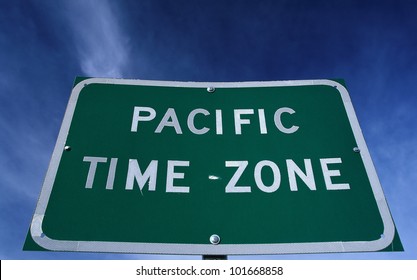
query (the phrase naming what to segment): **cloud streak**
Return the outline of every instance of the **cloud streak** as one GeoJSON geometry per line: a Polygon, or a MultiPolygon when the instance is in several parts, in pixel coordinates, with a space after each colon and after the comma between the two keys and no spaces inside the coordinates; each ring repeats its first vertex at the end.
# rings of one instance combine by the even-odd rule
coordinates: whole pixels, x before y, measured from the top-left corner
{"type": "Polygon", "coordinates": [[[71,30],[77,53],[80,66],[84,74],[88,76],[113,77],[123,77],[128,63],[129,43],[128,37],[124,34],[116,16],[114,8],[110,5],[108,1],[67,1],[66,19],[71,30]]]}

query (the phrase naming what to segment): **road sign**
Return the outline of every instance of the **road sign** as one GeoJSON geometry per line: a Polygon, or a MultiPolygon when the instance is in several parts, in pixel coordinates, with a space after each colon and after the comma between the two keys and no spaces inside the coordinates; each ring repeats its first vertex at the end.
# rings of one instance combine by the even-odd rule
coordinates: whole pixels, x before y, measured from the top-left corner
{"type": "Polygon", "coordinates": [[[346,89],[341,83],[330,80],[224,83],[171,82],[91,78],[80,79],[73,89],[29,233],[34,242],[49,250],[218,255],[372,251],[382,250],[392,244],[396,230],[346,89]]]}

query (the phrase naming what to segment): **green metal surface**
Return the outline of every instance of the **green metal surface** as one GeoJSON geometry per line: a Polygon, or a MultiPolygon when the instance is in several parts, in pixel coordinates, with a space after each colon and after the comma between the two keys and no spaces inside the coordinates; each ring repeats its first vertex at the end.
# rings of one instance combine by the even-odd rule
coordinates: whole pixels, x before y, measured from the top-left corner
{"type": "MultiPolygon", "coordinates": [[[[357,144],[338,88],[321,85],[248,88],[216,88],[215,93],[208,93],[206,88],[198,88],[109,84],[89,84],[82,89],[78,98],[66,142],[72,150],[63,152],[43,220],[42,228],[45,235],[54,240],[192,244],[209,244],[209,237],[214,233],[221,236],[221,244],[253,244],[366,241],[378,240],[383,232],[384,227],[360,153],[352,151],[357,144]],[[149,181],[141,191],[136,182],[132,190],[125,189],[130,158],[137,160],[143,173],[153,159],[158,161],[156,191],[149,191],[149,181]],[[281,178],[280,186],[275,192],[265,193],[258,188],[254,178],[254,167],[262,160],[272,161],[279,167],[281,178]],[[297,176],[298,191],[290,191],[286,159],[292,159],[301,170],[306,171],[304,160],[311,159],[316,190],[312,190],[297,176]],[[238,168],[225,166],[225,161],[248,161],[248,165],[236,185],[251,186],[251,193],[226,193],[225,188],[238,168]],[[170,193],[166,191],[168,160],[189,161],[189,166],[176,166],[175,172],[184,173],[184,178],[174,179],[174,186],[189,186],[189,193],[170,193]],[[332,183],[348,183],[351,188],[344,190],[327,190],[320,159],[340,158],[342,162],[328,165],[330,170],[340,170],[340,176],[332,176],[332,183]],[[156,117],[150,121],[139,122],[137,132],[131,131],[134,106],[152,107],[156,112],[156,117]],[[177,134],[173,127],[164,127],[160,133],[154,132],[168,108],[174,108],[183,134],[177,134]],[[282,133],[274,123],[274,113],[281,107],[293,108],[295,114],[281,114],[284,127],[299,126],[298,130],[290,134],[282,133]],[[211,115],[196,114],[194,125],[198,128],[206,127],[210,129],[206,134],[197,135],[188,130],[187,121],[188,113],[197,108],[205,108],[211,115]],[[108,162],[98,163],[92,188],[85,188],[90,163],[83,160],[85,156],[106,158],[108,162]],[[250,124],[242,124],[242,135],[235,135],[234,109],[253,109],[254,113],[241,117],[250,120],[250,124]],[[111,158],[118,158],[113,189],[106,189],[111,158]],[[222,110],[223,135],[216,134],[215,110],[222,110]],[[267,133],[261,134],[258,109],[264,109],[267,133]]],[[[274,181],[272,170],[266,166],[261,173],[264,185],[271,185],[274,181]]]]}

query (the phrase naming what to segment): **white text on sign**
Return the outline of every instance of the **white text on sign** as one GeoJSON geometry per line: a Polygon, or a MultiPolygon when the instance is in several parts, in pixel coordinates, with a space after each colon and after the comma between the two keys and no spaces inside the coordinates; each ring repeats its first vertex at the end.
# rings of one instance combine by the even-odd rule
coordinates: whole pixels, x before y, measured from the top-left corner
{"type": "MultiPolygon", "coordinates": [[[[131,128],[131,132],[137,132],[140,128],[140,122],[146,122],[153,121],[157,115],[156,110],[150,107],[146,107],[134,106],[131,128]]],[[[158,125],[156,127],[154,133],[160,133],[167,127],[171,127],[175,130],[176,134],[183,134],[183,130],[174,108],[168,108],[158,125]]],[[[296,112],[291,108],[287,107],[283,107],[276,110],[274,114],[274,123],[276,128],[281,132],[287,134],[291,134],[297,131],[299,127],[295,125],[289,126],[285,126],[282,122],[282,114],[293,114],[296,112]]],[[[187,120],[187,128],[194,134],[199,135],[206,134],[211,128],[203,126],[204,127],[196,127],[194,120],[197,115],[209,116],[210,112],[202,108],[193,109],[188,115],[187,120]]],[[[250,119],[246,116],[255,115],[255,109],[234,109],[234,126],[236,135],[242,135],[242,125],[250,125],[250,119]]],[[[268,128],[266,124],[265,113],[265,109],[258,109],[257,113],[259,124],[260,134],[268,134],[268,128]]],[[[215,110],[215,121],[216,125],[215,129],[217,135],[223,135],[223,123],[222,110],[215,110]]]]}
{"type": "MultiPolygon", "coordinates": [[[[159,160],[152,160],[145,169],[141,169],[137,159],[129,159],[125,187],[126,190],[133,190],[136,184],[139,188],[140,192],[148,185],[148,191],[155,191],[157,187],[158,166],[159,160]]],[[[255,182],[257,188],[266,193],[272,193],[278,190],[281,184],[281,170],[275,162],[266,160],[262,160],[257,163],[253,171],[253,175],[255,182]],[[271,169],[273,176],[273,181],[271,185],[266,185],[262,176],[262,170],[266,168],[271,169]]],[[[297,176],[307,187],[310,191],[316,191],[316,184],[311,161],[310,159],[304,159],[304,169],[300,168],[292,159],[286,159],[286,167],[290,191],[298,191],[297,176]]],[[[184,186],[174,185],[174,180],[185,179],[186,173],[174,169],[179,168],[185,168],[190,166],[190,161],[167,160],[165,192],[170,193],[190,193],[192,186],[184,186]]],[[[347,183],[333,183],[332,178],[341,176],[340,170],[330,166],[343,163],[341,158],[323,158],[319,159],[326,190],[349,190],[351,186],[347,183]]],[[[225,161],[225,168],[237,168],[234,174],[229,180],[225,187],[225,193],[248,193],[252,192],[252,186],[248,185],[244,186],[238,185],[239,180],[244,172],[251,172],[246,170],[248,165],[248,161],[225,161]]],[[[104,157],[99,157],[87,156],[82,160],[90,164],[86,181],[85,188],[89,189],[93,188],[94,180],[99,163],[103,165],[108,162],[108,158],[104,157]]],[[[106,184],[104,189],[113,190],[118,158],[111,158],[109,164],[106,184]]],[[[105,186],[97,186],[103,188],[105,186]]]]}

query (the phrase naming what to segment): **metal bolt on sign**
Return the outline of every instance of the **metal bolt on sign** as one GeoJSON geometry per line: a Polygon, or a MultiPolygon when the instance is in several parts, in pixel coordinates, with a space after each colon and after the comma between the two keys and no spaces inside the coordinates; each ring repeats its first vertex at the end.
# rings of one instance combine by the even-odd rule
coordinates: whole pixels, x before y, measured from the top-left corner
{"type": "Polygon", "coordinates": [[[210,240],[211,244],[216,245],[220,243],[220,239],[219,235],[215,234],[214,234],[210,236],[210,240]]]}

